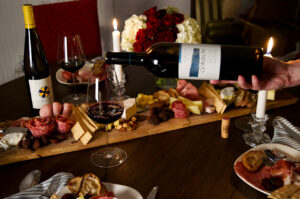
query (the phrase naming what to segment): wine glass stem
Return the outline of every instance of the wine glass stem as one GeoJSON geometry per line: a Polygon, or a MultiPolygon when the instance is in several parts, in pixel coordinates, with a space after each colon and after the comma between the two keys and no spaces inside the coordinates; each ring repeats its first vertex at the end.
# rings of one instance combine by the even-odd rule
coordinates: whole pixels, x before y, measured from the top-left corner
{"type": "Polygon", "coordinates": [[[107,159],[111,158],[111,154],[109,152],[109,146],[108,148],[109,142],[109,135],[108,126],[106,123],[105,127],[106,135],[106,147],[105,145],[106,151],[106,155],[107,157],[105,158],[109,158],[107,159]]]}
{"type": "Polygon", "coordinates": [[[73,93],[76,99],[77,97],[76,85],[74,84],[76,84],[75,77],[75,73],[72,73],[73,87],[73,93]]]}

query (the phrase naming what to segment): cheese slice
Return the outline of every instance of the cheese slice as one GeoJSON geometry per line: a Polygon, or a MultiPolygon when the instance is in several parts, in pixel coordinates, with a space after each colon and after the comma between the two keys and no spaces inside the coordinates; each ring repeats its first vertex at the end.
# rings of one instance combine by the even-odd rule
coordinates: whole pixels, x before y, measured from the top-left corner
{"type": "Polygon", "coordinates": [[[79,108],[79,112],[80,110],[81,112],[87,121],[97,130],[104,126],[103,124],[100,124],[96,122],[91,119],[90,119],[85,110],[87,109],[87,105],[85,104],[81,104],[79,108]]]}
{"type": "Polygon", "coordinates": [[[128,98],[123,101],[124,107],[124,111],[121,117],[126,120],[128,120],[135,115],[136,115],[137,111],[136,100],[135,98],[128,98]]]}
{"type": "Polygon", "coordinates": [[[84,145],[88,144],[88,143],[92,138],[93,137],[92,133],[88,132],[86,132],[80,139],[80,140],[84,145]]]}
{"type": "Polygon", "coordinates": [[[267,93],[267,100],[275,100],[276,90],[268,90],[267,93]]]}
{"type": "Polygon", "coordinates": [[[78,107],[73,111],[78,112],[76,113],[80,116],[79,117],[82,122],[92,134],[93,133],[97,130],[97,127],[90,122],[89,119],[89,118],[83,110],[79,107],[78,107]]]}
{"type": "Polygon", "coordinates": [[[77,141],[86,133],[85,129],[82,127],[79,121],[77,121],[72,128],[71,131],[74,139],[77,141]]]}

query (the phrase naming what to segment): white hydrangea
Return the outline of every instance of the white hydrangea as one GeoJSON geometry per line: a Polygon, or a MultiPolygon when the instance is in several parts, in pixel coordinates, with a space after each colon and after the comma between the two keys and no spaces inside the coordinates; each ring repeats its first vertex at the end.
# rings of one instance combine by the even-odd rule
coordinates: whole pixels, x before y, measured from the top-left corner
{"type": "Polygon", "coordinates": [[[139,29],[145,29],[146,27],[146,23],[147,17],[144,15],[136,16],[138,15],[132,15],[130,18],[125,21],[125,26],[123,31],[122,34],[121,46],[122,50],[129,52],[133,52],[134,50],[133,45],[135,41],[136,33],[137,33],[139,29]]]}
{"type": "Polygon", "coordinates": [[[200,28],[198,24],[195,19],[185,16],[185,18],[183,22],[179,24],[176,25],[179,31],[179,32],[177,35],[176,43],[201,43],[201,33],[200,28]]]}

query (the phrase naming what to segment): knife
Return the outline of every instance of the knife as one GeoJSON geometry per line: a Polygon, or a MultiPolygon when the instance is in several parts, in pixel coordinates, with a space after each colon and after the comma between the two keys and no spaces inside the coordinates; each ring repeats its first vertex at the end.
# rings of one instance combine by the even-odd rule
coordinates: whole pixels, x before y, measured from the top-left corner
{"type": "Polygon", "coordinates": [[[157,186],[156,186],[151,189],[153,190],[151,190],[146,198],[147,199],[155,199],[155,198],[158,188],[157,186]]]}
{"type": "Polygon", "coordinates": [[[8,134],[9,133],[26,133],[28,129],[29,128],[17,127],[9,127],[5,129],[1,128],[0,129],[0,133],[8,134]]]}

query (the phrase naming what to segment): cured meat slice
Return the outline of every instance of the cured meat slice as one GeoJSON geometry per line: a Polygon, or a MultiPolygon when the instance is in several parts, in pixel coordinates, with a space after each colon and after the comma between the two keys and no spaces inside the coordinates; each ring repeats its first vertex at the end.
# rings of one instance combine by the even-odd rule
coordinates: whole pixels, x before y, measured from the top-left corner
{"type": "Polygon", "coordinates": [[[74,124],[72,120],[63,115],[60,115],[55,117],[55,120],[57,124],[57,130],[59,133],[66,134],[70,131],[73,125],[74,124]]]}
{"type": "Polygon", "coordinates": [[[185,80],[178,80],[177,82],[177,86],[176,90],[179,92],[186,86],[188,82],[185,80]]]}
{"type": "Polygon", "coordinates": [[[196,87],[190,83],[187,83],[184,87],[184,88],[178,93],[182,96],[191,100],[199,100],[200,98],[198,91],[196,87]]]}
{"type": "Polygon", "coordinates": [[[174,117],[177,118],[182,118],[180,119],[187,118],[189,115],[189,113],[187,109],[186,108],[186,107],[181,100],[177,100],[173,102],[171,108],[174,113],[174,117]]]}
{"type": "Polygon", "coordinates": [[[51,135],[56,129],[56,123],[53,117],[41,117],[43,118],[38,117],[37,118],[33,118],[26,122],[26,127],[30,130],[34,137],[38,137],[47,136],[51,135]]]}

